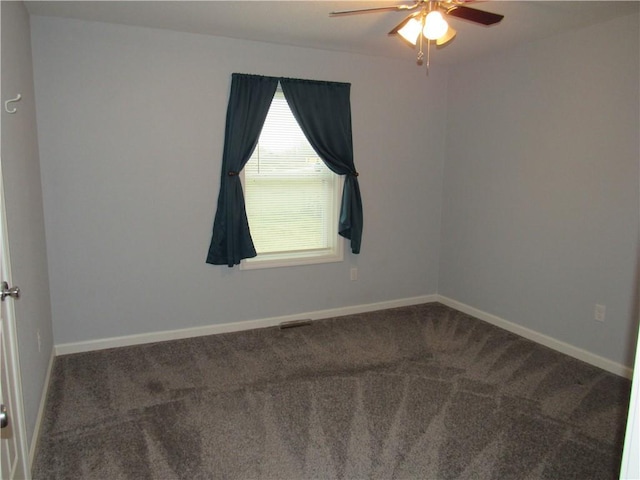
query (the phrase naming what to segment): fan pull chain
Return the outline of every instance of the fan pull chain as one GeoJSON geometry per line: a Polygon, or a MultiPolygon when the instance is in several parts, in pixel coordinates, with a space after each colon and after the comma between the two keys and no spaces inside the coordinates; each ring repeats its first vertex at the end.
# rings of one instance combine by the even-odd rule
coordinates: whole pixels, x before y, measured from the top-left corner
{"type": "Polygon", "coordinates": [[[430,75],[429,74],[430,60],[430,47],[431,43],[429,40],[427,43],[427,55],[426,72],[426,76],[430,75]]]}

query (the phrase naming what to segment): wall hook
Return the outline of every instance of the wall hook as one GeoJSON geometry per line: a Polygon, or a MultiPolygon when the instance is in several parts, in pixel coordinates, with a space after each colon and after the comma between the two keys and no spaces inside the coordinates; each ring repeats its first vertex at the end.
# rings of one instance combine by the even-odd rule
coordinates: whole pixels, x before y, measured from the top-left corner
{"type": "Polygon", "coordinates": [[[13,102],[17,102],[21,100],[21,94],[18,94],[16,98],[5,101],[5,110],[6,112],[11,114],[16,113],[17,109],[18,108],[9,109],[8,105],[13,102]]]}

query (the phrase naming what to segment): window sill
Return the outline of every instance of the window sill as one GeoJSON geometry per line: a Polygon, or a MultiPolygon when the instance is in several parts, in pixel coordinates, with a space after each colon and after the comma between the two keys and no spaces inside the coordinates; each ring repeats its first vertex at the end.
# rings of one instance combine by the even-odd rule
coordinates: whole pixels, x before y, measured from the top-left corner
{"type": "Polygon", "coordinates": [[[273,254],[260,254],[256,257],[249,259],[242,260],[240,266],[240,270],[248,270],[309,265],[315,264],[340,262],[344,260],[342,244],[342,240],[340,240],[336,249],[326,250],[295,252],[288,252],[273,254]]]}

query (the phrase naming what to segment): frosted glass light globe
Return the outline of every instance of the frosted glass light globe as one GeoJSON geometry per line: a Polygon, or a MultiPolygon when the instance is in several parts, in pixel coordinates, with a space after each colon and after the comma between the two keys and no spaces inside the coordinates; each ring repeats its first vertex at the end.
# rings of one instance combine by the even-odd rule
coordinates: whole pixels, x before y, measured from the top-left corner
{"type": "Polygon", "coordinates": [[[398,34],[399,34],[406,40],[410,43],[415,46],[422,29],[421,23],[414,18],[412,18],[407,22],[405,26],[398,30],[398,34]]]}
{"type": "Polygon", "coordinates": [[[448,29],[448,24],[444,19],[439,11],[431,11],[427,16],[425,20],[425,24],[423,32],[424,36],[430,40],[435,40],[445,35],[448,29]]]}

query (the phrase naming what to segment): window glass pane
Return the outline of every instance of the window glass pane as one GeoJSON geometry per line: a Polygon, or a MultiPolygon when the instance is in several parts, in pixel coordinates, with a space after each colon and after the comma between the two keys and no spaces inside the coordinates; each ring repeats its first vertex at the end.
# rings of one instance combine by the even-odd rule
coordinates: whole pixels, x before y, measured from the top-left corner
{"type": "Polygon", "coordinates": [[[336,175],[328,169],[309,144],[292,114],[282,92],[277,91],[262,130],[258,146],[244,169],[244,181],[246,208],[253,240],[258,254],[290,252],[332,250],[336,244],[337,207],[336,192],[338,183],[336,175]]]}

